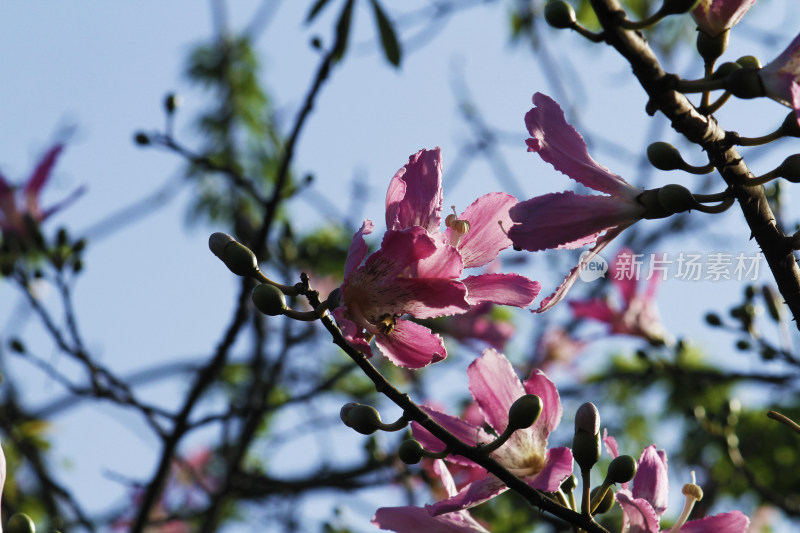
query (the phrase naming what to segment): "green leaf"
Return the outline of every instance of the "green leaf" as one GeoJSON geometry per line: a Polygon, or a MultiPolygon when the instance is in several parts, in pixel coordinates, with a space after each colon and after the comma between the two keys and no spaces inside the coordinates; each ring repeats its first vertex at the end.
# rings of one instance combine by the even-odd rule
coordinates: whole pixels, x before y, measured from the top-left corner
{"type": "Polygon", "coordinates": [[[374,11],[375,18],[378,28],[384,53],[388,61],[395,66],[399,66],[401,58],[401,51],[400,44],[391,22],[388,18],[377,0],[371,0],[374,11]]]}
{"type": "Polygon", "coordinates": [[[343,8],[336,25],[336,39],[333,51],[333,57],[336,61],[340,61],[344,56],[347,46],[352,18],[354,0],[347,0],[343,8]]]}
{"type": "Polygon", "coordinates": [[[318,0],[313,6],[306,18],[305,23],[307,24],[311,22],[323,9],[327,4],[329,0],[318,0]]]}

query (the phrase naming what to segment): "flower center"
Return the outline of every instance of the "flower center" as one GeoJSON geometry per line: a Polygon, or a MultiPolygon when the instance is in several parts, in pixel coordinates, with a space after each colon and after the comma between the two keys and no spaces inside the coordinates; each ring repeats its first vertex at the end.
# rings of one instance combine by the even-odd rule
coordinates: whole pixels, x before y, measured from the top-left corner
{"type": "Polygon", "coordinates": [[[389,335],[395,328],[397,324],[395,317],[389,314],[386,314],[379,317],[379,321],[377,327],[381,334],[385,335],[389,335]]]}

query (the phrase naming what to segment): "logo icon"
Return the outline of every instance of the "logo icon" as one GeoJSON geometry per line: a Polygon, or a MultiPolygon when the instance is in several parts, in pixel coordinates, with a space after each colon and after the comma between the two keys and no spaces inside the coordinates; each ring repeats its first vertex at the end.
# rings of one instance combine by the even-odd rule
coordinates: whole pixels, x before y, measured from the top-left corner
{"type": "Polygon", "coordinates": [[[607,262],[604,258],[597,254],[593,254],[589,251],[585,251],[580,255],[579,262],[579,276],[582,281],[587,282],[591,282],[603,277],[605,277],[609,267],[607,262]]]}

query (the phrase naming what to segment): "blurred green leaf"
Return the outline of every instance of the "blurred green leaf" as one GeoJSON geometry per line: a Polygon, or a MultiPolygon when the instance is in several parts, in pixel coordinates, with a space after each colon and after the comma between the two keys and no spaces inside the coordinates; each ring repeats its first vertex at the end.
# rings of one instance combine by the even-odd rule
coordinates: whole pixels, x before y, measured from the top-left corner
{"type": "Polygon", "coordinates": [[[318,0],[313,6],[306,18],[305,22],[310,23],[327,5],[329,0],[318,0]]]}
{"type": "Polygon", "coordinates": [[[387,60],[394,66],[399,66],[401,59],[401,51],[400,44],[392,24],[379,4],[378,0],[371,0],[375,18],[380,36],[382,47],[387,60]]]}
{"type": "Polygon", "coordinates": [[[347,0],[339,16],[336,26],[336,39],[333,50],[333,58],[337,61],[341,61],[346,51],[347,47],[352,19],[354,0],[347,0]]]}

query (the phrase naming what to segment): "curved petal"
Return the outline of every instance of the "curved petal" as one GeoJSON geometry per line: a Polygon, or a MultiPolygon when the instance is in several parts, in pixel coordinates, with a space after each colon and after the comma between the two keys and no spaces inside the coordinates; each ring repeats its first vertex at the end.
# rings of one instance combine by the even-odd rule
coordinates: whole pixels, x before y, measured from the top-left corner
{"type": "Polygon", "coordinates": [[[443,460],[439,459],[435,459],[433,462],[433,471],[439,476],[446,493],[449,496],[454,496],[457,492],[455,482],[443,460]]]}
{"type": "Polygon", "coordinates": [[[344,272],[345,280],[349,274],[359,266],[367,255],[368,248],[363,236],[372,233],[374,226],[371,220],[367,219],[362,223],[361,228],[355,233],[348,251],[344,272]]]}
{"type": "Polygon", "coordinates": [[[490,533],[466,513],[455,513],[438,516],[432,516],[427,508],[412,506],[405,506],[401,507],[393,507],[379,508],[370,522],[384,530],[394,531],[398,533],[417,533],[421,532],[432,533],[490,533]]]}
{"type": "Polygon", "coordinates": [[[540,283],[517,274],[485,274],[474,276],[470,276],[462,280],[463,284],[467,287],[467,301],[473,306],[488,302],[500,305],[509,305],[524,308],[531,304],[538,294],[541,287],[540,283]]]}
{"type": "Polygon", "coordinates": [[[386,214],[387,228],[395,230],[409,228],[413,226],[420,226],[430,233],[438,233],[441,220],[442,193],[441,182],[442,166],[441,151],[438,147],[432,150],[422,150],[411,156],[407,164],[397,172],[390,185],[386,200],[386,214]],[[404,191],[395,181],[402,180],[405,184],[404,191]]]}
{"type": "Polygon", "coordinates": [[[540,397],[543,405],[541,414],[536,422],[528,429],[534,442],[543,449],[546,447],[548,435],[557,427],[561,419],[562,413],[562,408],[559,395],[555,385],[541,370],[535,369],[530,376],[523,384],[526,393],[530,394],[534,394],[540,397]]]}
{"type": "MultiPolygon", "coordinates": [[[[511,241],[505,233],[512,225],[508,210],[518,202],[516,198],[505,193],[497,192],[483,195],[470,205],[459,218],[468,221],[470,225],[470,230],[462,236],[458,246],[464,260],[465,268],[477,267],[485,265],[496,258],[501,251],[511,246],[511,241]]],[[[447,229],[446,234],[448,241],[451,230],[447,229]]]]}
{"type": "Polygon", "coordinates": [[[371,271],[371,275],[382,280],[394,278],[402,273],[414,263],[433,254],[437,249],[435,241],[428,234],[425,230],[419,227],[412,227],[407,230],[399,231],[387,231],[382,239],[381,248],[367,258],[363,268],[371,271]]]}
{"type": "Polygon", "coordinates": [[[532,312],[539,313],[547,311],[558,303],[564,298],[571,287],[578,278],[584,265],[588,263],[615,238],[631,224],[628,224],[611,229],[604,235],[597,239],[597,243],[595,245],[577,266],[573,268],[567,276],[552,294],[542,301],[539,308],[532,312]]]}
{"type": "Polygon", "coordinates": [[[548,450],[546,462],[541,472],[534,476],[525,480],[532,488],[550,492],[557,492],[564,481],[572,474],[573,468],[573,458],[571,450],[565,446],[548,450]]]}
{"type": "Polygon", "coordinates": [[[634,498],[629,491],[622,489],[617,492],[616,497],[623,511],[623,526],[622,531],[629,533],[659,533],[659,519],[647,500],[639,498],[634,498]]]}
{"type": "Polygon", "coordinates": [[[456,248],[442,241],[434,240],[436,248],[431,255],[419,261],[413,265],[410,273],[413,277],[428,278],[442,278],[455,279],[461,276],[463,268],[463,260],[461,255],[456,248]]]}
{"type": "Polygon", "coordinates": [[[645,210],[640,204],[608,196],[593,196],[581,195],[569,191],[560,193],[550,193],[520,202],[510,210],[510,217],[515,224],[510,228],[508,235],[515,246],[531,251],[560,248],[577,248],[595,241],[599,233],[619,225],[630,224],[640,219],[645,210]]]}
{"type": "Polygon", "coordinates": [[[376,334],[375,341],[377,346],[384,355],[397,366],[417,369],[442,360],[448,355],[440,336],[433,333],[428,328],[407,320],[397,320],[396,325],[390,334],[376,334]]]}
{"type": "Polygon", "coordinates": [[[38,195],[41,189],[49,179],[52,168],[65,145],[59,143],[50,148],[46,154],[39,163],[33,173],[24,186],[24,193],[27,198],[38,195]]]}
{"type": "Polygon", "coordinates": [[[368,357],[372,357],[372,352],[370,344],[365,339],[361,330],[355,322],[347,318],[345,309],[340,307],[334,310],[332,313],[343,335],[348,342],[368,357]]]}
{"type": "Polygon", "coordinates": [[[580,134],[566,121],[563,111],[552,98],[537,92],[533,97],[534,108],[525,115],[525,123],[533,138],[526,140],[530,151],[535,151],[556,169],[578,182],[594,190],[621,197],[632,198],[640,192],[620,177],[594,161],[588,153],[586,145],[580,134]]]}
{"type": "Polygon", "coordinates": [[[680,532],[687,533],[746,533],[750,522],[747,516],[739,511],[727,512],[700,519],[691,521],[681,527],[680,532]]]}
{"type": "Polygon", "coordinates": [[[503,482],[494,476],[490,475],[466,486],[456,495],[450,498],[436,503],[429,507],[430,511],[434,516],[470,508],[480,504],[500,494],[509,488],[503,482]]]}
{"type": "Polygon", "coordinates": [[[485,417],[488,424],[499,434],[505,430],[508,424],[508,410],[515,401],[526,393],[521,382],[507,358],[495,350],[490,348],[484,350],[483,354],[470,364],[467,370],[470,391],[485,417]]]}
{"type": "Polygon", "coordinates": [[[668,473],[666,453],[662,450],[658,451],[655,445],[650,445],[644,449],[638,463],[638,469],[633,481],[633,498],[647,500],[659,518],[666,509],[669,495],[668,490],[668,473]]]}
{"type": "Polygon", "coordinates": [[[397,315],[408,314],[421,319],[444,316],[466,312],[469,308],[466,286],[459,281],[454,280],[434,278],[428,279],[398,278],[377,291],[374,295],[375,308],[379,316],[386,314],[397,315]]]}

